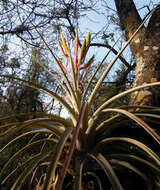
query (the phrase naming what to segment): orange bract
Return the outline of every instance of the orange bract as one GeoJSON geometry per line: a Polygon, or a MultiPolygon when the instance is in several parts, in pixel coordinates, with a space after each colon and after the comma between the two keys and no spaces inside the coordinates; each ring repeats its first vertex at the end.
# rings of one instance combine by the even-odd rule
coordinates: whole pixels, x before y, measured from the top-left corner
{"type": "Polygon", "coordinates": [[[69,56],[70,52],[65,39],[62,32],[60,32],[61,42],[64,49],[65,50],[67,55],[69,56]]]}
{"type": "Polygon", "coordinates": [[[65,57],[67,61],[69,61],[67,56],[64,51],[59,41],[58,40],[58,45],[64,57],[64,59],[65,57]]]}
{"type": "Polygon", "coordinates": [[[74,46],[75,60],[75,65],[77,68],[78,58],[78,33],[76,28],[75,33],[75,37],[74,46]]]}
{"type": "Polygon", "coordinates": [[[67,72],[71,72],[66,68],[64,67],[59,57],[57,57],[57,62],[58,60],[59,65],[63,71],[67,72]]]}

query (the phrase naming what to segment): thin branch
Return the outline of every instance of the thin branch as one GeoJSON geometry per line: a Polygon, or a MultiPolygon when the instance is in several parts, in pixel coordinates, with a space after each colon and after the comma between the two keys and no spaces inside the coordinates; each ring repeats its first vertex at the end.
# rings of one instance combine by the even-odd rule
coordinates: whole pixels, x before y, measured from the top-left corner
{"type": "MultiPolygon", "coordinates": [[[[118,51],[114,48],[112,47],[114,46],[111,46],[108,44],[95,43],[91,43],[90,46],[96,47],[94,46],[101,47],[105,47],[109,49],[116,55],[118,54],[118,51]]],[[[122,62],[122,63],[126,64],[124,65],[131,69],[132,67],[120,54],[119,58],[122,62]]]]}

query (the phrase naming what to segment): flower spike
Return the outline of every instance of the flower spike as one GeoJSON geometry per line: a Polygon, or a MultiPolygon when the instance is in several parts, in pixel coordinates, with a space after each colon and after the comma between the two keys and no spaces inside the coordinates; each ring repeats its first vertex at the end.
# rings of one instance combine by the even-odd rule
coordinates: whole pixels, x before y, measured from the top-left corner
{"type": "Polygon", "coordinates": [[[67,55],[69,56],[70,52],[65,39],[61,30],[60,34],[62,45],[64,49],[65,50],[67,55]]]}

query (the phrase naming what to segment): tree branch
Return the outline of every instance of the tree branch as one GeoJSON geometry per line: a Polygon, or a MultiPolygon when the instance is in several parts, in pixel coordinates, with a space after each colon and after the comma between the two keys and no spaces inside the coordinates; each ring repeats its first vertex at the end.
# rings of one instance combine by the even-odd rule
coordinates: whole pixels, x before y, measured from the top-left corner
{"type": "MultiPolygon", "coordinates": [[[[116,50],[111,46],[107,44],[93,43],[91,43],[90,46],[104,47],[110,49],[116,56],[118,53],[118,51],[116,50]]],[[[125,66],[129,67],[127,68],[132,68],[132,66],[121,56],[119,56],[119,58],[121,61],[121,62],[125,64],[125,66]]]]}
{"type": "Polygon", "coordinates": [[[24,32],[29,30],[29,27],[24,25],[20,25],[11,30],[5,31],[0,31],[1,36],[2,35],[9,34],[22,34],[24,32]]]}

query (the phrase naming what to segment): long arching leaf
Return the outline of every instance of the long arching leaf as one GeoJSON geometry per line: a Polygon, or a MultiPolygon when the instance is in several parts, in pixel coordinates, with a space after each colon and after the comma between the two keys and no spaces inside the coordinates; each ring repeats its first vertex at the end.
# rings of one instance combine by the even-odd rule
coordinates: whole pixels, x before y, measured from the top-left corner
{"type": "Polygon", "coordinates": [[[101,148],[110,143],[114,143],[120,141],[118,142],[123,142],[129,144],[130,144],[139,148],[142,150],[143,150],[144,153],[148,155],[148,158],[152,160],[159,168],[160,166],[160,157],[148,147],[144,144],[139,141],[137,141],[137,140],[125,137],[109,137],[111,138],[106,138],[99,142],[95,147],[95,151],[99,151],[101,148]]]}
{"type": "Polygon", "coordinates": [[[23,82],[24,84],[25,85],[30,87],[41,91],[56,99],[59,103],[65,107],[70,114],[73,120],[73,122],[76,118],[76,113],[74,109],[72,108],[71,107],[64,99],[65,98],[63,98],[56,93],[55,93],[44,87],[38,84],[36,84],[30,81],[27,81],[23,79],[15,77],[13,77],[9,75],[3,75],[3,77],[10,78],[14,79],[15,80],[23,82]]]}
{"type": "MultiPolygon", "coordinates": [[[[40,162],[40,161],[44,160],[47,156],[48,157],[53,150],[48,151],[48,149],[46,152],[40,153],[37,154],[29,157],[26,161],[19,165],[13,170],[11,170],[13,171],[9,173],[2,182],[2,184],[5,184],[9,178],[18,172],[18,170],[29,167],[29,168],[28,170],[27,168],[28,172],[27,174],[25,170],[25,172],[26,174],[24,175],[28,175],[29,174],[31,169],[33,170],[34,168],[35,167],[34,162],[36,164],[37,161],[37,166],[40,162]],[[32,163],[33,161],[34,163],[32,163]],[[30,166],[31,164],[32,166],[30,166]],[[33,166],[33,169],[32,168],[33,166]]],[[[20,178],[20,183],[22,182],[20,178]]]]}
{"type": "Polygon", "coordinates": [[[155,86],[160,85],[160,82],[153,82],[155,83],[144,84],[137,87],[132,88],[121,93],[118,93],[120,94],[114,96],[108,100],[103,104],[99,107],[93,115],[93,117],[97,117],[95,116],[98,115],[100,111],[104,109],[108,106],[113,102],[116,100],[120,99],[120,98],[129,94],[138,90],[140,90],[144,88],[151,87],[155,86]]]}
{"type": "Polygon", "coordinates": [[[34,156],[28,160],[28,166],[27,164],[24,170],[21,174],[15,181],[11,189],[12,190],[18,190],[20,189],[22,184],[26,178],[35,168],[39,163],[40,162],[49,154],[47,153],[48,154],[44,153],[43,154],[39,154],[34,156]]]}
{"type": "Polygon", "coordinates": [[[51,188],[51,184],[54,177],[56,168],[61,155],[62,151],[67,140],[72,131],[72,128],[67,128],[60,138],[59,142],[58,142],[55,150],[55,154],[54,154],[51,162],[49,166],[48,167],[47,171],[46,180],[45,179],[43,190],[49,190],[51,188]]]}
{"type": "Polygon", "coordinates": [[[120,154],[116,153],[118,154],[111,154],[107,155],[107,156],[109,160],[116,159],[117,159],[129,162],[135,164],[137,164],[143,167],[144,167],[144,169],[148,170],[149,174],[153,176],[154,173],[155,175],[156,176],[160,176],[160,167],[156,167],[158,166],[153,164],[153,163],[146,160],[138,156],[130,154],[126,154],[122,153],[124,154],[120,153],[122,154],[118,153],[120,154]]]}
{"type": "Polygon", "coordinates": [[[129,170],[134,172],[138,175],[144,180],[147,185],[147,188],[150,190],[151,190],[152,187],[153,189],[153,184],[152,184],[150,179],[144,174],[145,173],[133,165],[125,161],[122,161],[117,159],[113,159],[109,162],[112,164],[116,164],[115,165],[123,167],[129,169],[129,170]]]}
{"type": "Polygon", "coordinates": [[[66,127],[74,127],[72,123],[68,120],[57,115],[41,113],[25,113],[27,114],[21,113],[23,114],[14,114],[9,117],[8,116],[6,117],[1,118],[1,120],[4,120],[8,118],[11,118],[29,115],[46,116],[49,118],[38,118],[30,120],[24,121],[25,122],[10,123],[6,125],[0,127],[2,128],[6,128],[10,127],[9,131],[3,132],[1,135],[5,136],[5,134],[9,133],[10,130],[12,134],[12,132],[15,133],[18,129],[29,128],[45,128],[53,132],[53,133],[62,134],[60,133],[64,131],[64,128],[62,131],[62,128],[54,123],[57,122],[63,126],[66,127]]]}
{"type": "Polygon", "coordinates": [[[75,190],[81,190],[82,188],[82,182],[83,168],[84,163],[79,160],[76,160],[75,173],[75,190]]]}
{"type": "Polygon", "coordinates": [[[156,140],[159,145],[160,143],[160,136],[148,125],[142,120],[135,115],[125,110],[121,109],[115,109],[109,108],[102,111],[105,112],[115,112],[123,114],[130,118],[134,121],[145,130],[156,140]]]}
{"type": "Polygon", "coordinates": [[[33,147],[37,146],[35,145],[40,145],[44,143],[45,142],[55,143],[56,145],[57,141],[58,140],[56,140],[52,138],[53,139],[41,139],[32,143],[29,144],[24,147],[18,151],[7,161],[3,167],[0,172],[0,182],[3,180],[4,176],[5,175],[3,175],[5,171],[13,161],[20,157],[22,154],[33,147]]]}
{"type": "MultiPolygon", "coordinates": [[[[60,122],[64,124],[65,125],[73,125],[71,124],[73,123],[68,120],[60,116],[53,114],[44,113],[40,112],[29,112],[27,113],[23,113],[13,114],[8,116],[4,116],[0,118],[0,121],[2,121],[18,117],[29,116],[34,116],[43,117],[47,119],[48,118],[49,118],[54,121],[55,120],[56,122],[60,122]]],[[[42,119],[41,117],[40,119],[42,119]]]]}
{"type": "Polygon", "coordinates": [[[3,151],[9,146],[14,143],[18,140],[24,137],[29,135],[41,133],[46,133],[44,134],[51,132],[48,130],[44,130],[46,129],[41,130],[37,129],[39,130],[34,130],[27,132],[26,132],[21,135],[19,135],[12,140],[8,142],[10,143],[8,143],[0,149],[0,153],[3,151]]]}
{"type": "Polygon", "coordinates": [[[39,62],[37,63],[46,70],[58,83],[64,91],[64,93],[65,91],[70,98],[70,94],[68,88],[66,88],[58,78],[56,75],[57,74],[52,73],[47,67],[39,62]]]}
{"type": "Polygon", "coordinates": [[[98,117],[99,113],[100,115],[102,110],[103,110],[113,102],[118,99],[128,94],[141,89],[143,88],[150,87],[158,85],[160,85],[160,82],[154,82],[156,83],[152,83],[146,84],[133,88],[130,89],[125,91],[125,92],[120,93],[117,95],[116,95],[108,100],[104,103],[96,110],[92,116],[89,121],[89,126],[86,131],[87,135],[89,133],[91,129],[93,124],[98,117]]]}
{"type": "Polygon", "coordinates": [[[111,183],[113,188],[113,190],[123,190],[123,189],[122,185],[121,185],[119,180],[117,176],[109,162],[107,161],[103,155],[99,153],[99,154],[94,155],[90,154],[88,155],[92,158],[98,163],[107,176],[111,183]]]}

